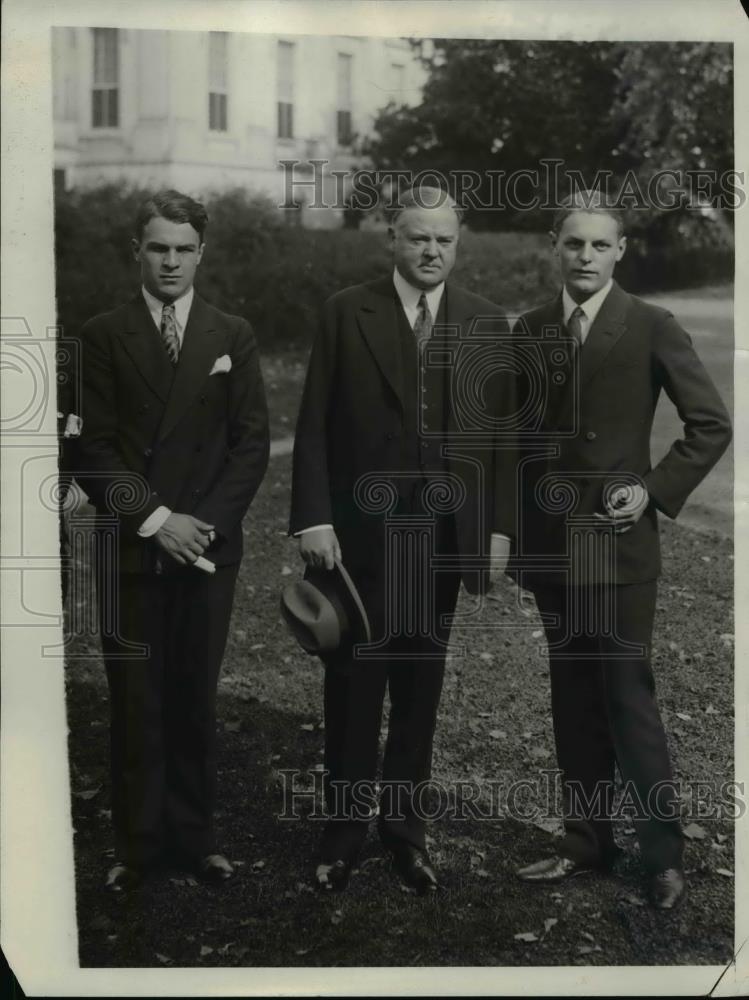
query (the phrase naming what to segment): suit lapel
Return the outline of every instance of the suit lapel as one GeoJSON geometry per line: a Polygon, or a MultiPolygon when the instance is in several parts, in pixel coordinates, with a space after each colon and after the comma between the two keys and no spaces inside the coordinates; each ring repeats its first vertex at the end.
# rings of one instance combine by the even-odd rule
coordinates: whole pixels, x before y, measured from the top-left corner
{"type": "Polygon", "coordinates": [[[158,434],[158,440],[165,438],[177,424],[192,401],[204,384],[216,359],[217,343],[210,311],[206,303],[196,294],[190,310],[172,386],[163,415],[158,434]]]}
{"type": "Polygon", "coordinates": [[[581,353],[581,363],[580,378],[581,388],[587,384],[604,362],[608,355],[625,331],[626,327],[625,318],[628,306],[628,295],[615,283],[604,301],[587,335],[581,353]]]}
{"type": "Polygon", "coordinates": [[[128,305],[122,330],[118,335],[123,346],[141,376],[156,395],[165,403],[168,398],[174,377],[174,371],[159,334],[143,297],[140,291],[128,305]]]}
{"type": "Polygon", "coordinates": [[[404,395],[397,295],[391,277],[367,285],[367,293],[358,310],[357,318],[361,332],[384,378],[395,394],[402,408],[404,401],[404,395]]]}

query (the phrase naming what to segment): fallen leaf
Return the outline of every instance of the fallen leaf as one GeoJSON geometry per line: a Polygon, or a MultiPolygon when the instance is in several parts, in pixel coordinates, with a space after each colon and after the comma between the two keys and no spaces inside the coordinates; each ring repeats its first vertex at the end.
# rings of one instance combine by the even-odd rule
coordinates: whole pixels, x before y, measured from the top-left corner
{"type": "Polygon", "coordinates": [[[723,844],[728,838],[728,836],[724,834],[718,833],[716,833],[716,840],[717,840],[719,844],[723,844]]]}
{"type": "Polygon", "coordinates": [[[712,704],[709,704],[705,710],[704,709],[705,714],[710,715],[717,715],[718,713],[717,711],[712,704]]]}
{"type": "Polygon", "coordinates": [[[582,932],[582,936],[587,940],[591,942],[594,942],[595,940],[594,936],[588,932],[582,932]]]}
{"type": "Polygon", "coordinates": [[[532,932],[522,932],[514,935],[514,940],[531,943],[532,942],[536,942],[539,940],[536,934],[532,932]]]}
{"type": "Polygon", "coordinates": [[[477,868],[474,873],[475,875],[483,878],[487,878],[491,877],[490,872],[483,868],[477,868]]]}
{"type": "Polygon", "coordinates": [[[703,827],[693,821],[687,825],[682,831],[684,836],[691,840],[701,840],[706,838],[707,834],[703,827]]]}
{"type": "Polygon", "coordinates": [[[288,566],[284,565],[281,571],[281,575],[283,576],[287,576],[292,574],[292,569],[288,566]]]}
{"type": "Polygon", "coordinates": [[[258,644],[253,644],[250,648],[251,651],[254,651],[265,648],[265,644],[263,643],[256,643],[258,644]]]}
{"type": "Polygon", "coordinates": [[[84,801],[89,801],[96,797],[101,790],[101,784],[95,788],[83,790],[79,792],[74,793],[75,797],[84,801]]]}
{"type": "Polygon", "coordinates": [[[478,658],[484,661],[491,662],[494,658],[492,654],[487,652],[482,652],[478,658]]]}
{"type": "Polygon", "coordinates": [[[549,932],[558,922],[558,918],[546,918],[544,921],[545,934],[549,932]]]}
{"type": "Polygon", "coordinates": [[[306,948],[304,949],[297,949],[294,953],[298,956],[302,956],[307,955],[310,949],[306,948]]]}
{"type": "Polygon", "coordinates": [[[734,878],[734,872],[728,869],[722,868],[715,868],[716,873],[728,878],[734,878]]]}
{"type": "Polygon", "coordinates": [[[205,957],[213,953],[214,949],[209,946],[203,945],[200,949],[200,958],[205,957]]]}
{"type": "Polygon", "coordinates": [[[532,638],[537,639],[542,637],[543,635],[543,630],[534,630],[532,633],[532,638]]]}
{"type": "Polygon", "coordinates": [[[489,737],[493,739],[503,739],[507,736],[506,732],[498,729],[495,729],[488,732],[489,737]]]}
{"type": "Polygon", "coordinates": [[[241,732],[241,721],[228,721],[224,723],[224,730],[227,732],[241,732]]]}
{"type": "Polygon", "coordinates": [[[302,724],[300,727],[301,730],[309,732],[313,732],[315,728],[314,724],[310,723],[308,724],[302,724]]]}
{"type": "Polygon", "coordinates": [[[685,713],[684,713],[679,712],[675,713],[677,717],[684,721],[692,721],[692,717],[689,714],[685,713]]]}
{"type": "Polygon", "coordinates": [[[265,860],[258,860],[251,865],[252,870],[258,871],[264,868],[266,864],[265,860]]]}
{"type": "Polygon", "coordinates": [[[159,962],[164,965],[169,965],[173,964],[173,960],[169,957],[160,953],[156,953],[156,957],[159,962]]]}
{"type": "Polygon", "coordinates": [[[331,917],[331,924],[336,925],[340,924],[342,922],[343,916],[342,910],[335,910],[331,917]]]}
{"type": "Polygon", "coordinates": [[[479,713],[478,714],[478,718],[489,718],[491,717],[491,713],[487,712],[481,712],[479,713]]]}

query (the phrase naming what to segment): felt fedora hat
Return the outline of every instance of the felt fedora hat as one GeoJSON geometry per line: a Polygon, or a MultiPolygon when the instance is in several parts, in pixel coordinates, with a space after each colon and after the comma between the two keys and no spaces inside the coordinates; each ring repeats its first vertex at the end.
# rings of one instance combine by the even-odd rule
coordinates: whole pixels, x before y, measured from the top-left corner
{"type": "Polygon", "coordinates": [[[303,580],[292,583],[282,591],[280,602],[282,615],[290,631],[305,651],[318,655],[325,660],[336,660],[357,643],[370,643],[371,635],[367,614],[352,580],[341,563],[337,560],[332,570],[307,566],[303,580]]]}

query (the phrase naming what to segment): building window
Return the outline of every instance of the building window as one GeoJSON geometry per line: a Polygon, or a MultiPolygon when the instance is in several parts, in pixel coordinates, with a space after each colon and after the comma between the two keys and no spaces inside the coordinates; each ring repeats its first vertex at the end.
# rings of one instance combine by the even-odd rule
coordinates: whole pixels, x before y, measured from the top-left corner
{"type": "Polygon", "coordinates": [[[278,46],[277,71],[277,134],[280,139],[292,139],[294,135],[293,108],[294,90],[294,43],[279,41],[278,46]]]}
{"type": "Polygon", "coordinates": [[[228,34],[224,32],[209,32],[209,127],[210,131],[224,132],[228,131],[228,34]]]}
{"type": "Polygon", "coordinates": [[[93,28],[92,32],[93,36],[93,76],[92,99],[92,124],[94,128],[115,128],[119,126],[119,44],[118,29],[108,28],[93,28]]]}
{"type": "Polygon", "coordinates": [[[352,67],[353,57],[348,54],[339,53],[337,60],[337,141],[339,146],[347,146],[351,144],[353,138],[352,127],[352,67]]]}

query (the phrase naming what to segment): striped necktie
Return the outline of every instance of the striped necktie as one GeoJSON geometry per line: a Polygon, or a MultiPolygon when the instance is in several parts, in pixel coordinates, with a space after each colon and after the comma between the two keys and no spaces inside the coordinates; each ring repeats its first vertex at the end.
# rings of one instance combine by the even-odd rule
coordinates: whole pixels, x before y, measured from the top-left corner
{"type": "Polygon", "coordinates": [[[413,332],[419,347],[428,340],[431,335],[433,326],[433,320],[430,312],[425,293],[422,291],[418,303],[416,319],[413,328],[413,332]]]}
{"type": "Polygon", "coordinates": [[[175,367],[178,361],[180,348],[174,304],[164,304],[162,311],[160,333],[171,362],[175,367]]]}

